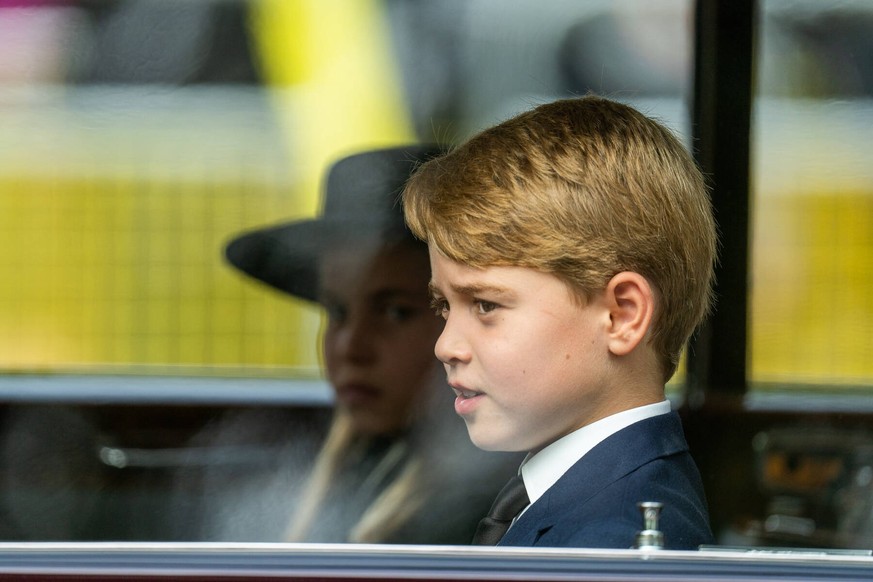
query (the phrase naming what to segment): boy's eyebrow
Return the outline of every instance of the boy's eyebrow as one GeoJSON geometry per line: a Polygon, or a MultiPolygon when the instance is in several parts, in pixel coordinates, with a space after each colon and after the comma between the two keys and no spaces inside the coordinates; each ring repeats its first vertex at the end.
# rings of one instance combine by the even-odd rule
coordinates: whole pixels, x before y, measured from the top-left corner
{"type": "MultiPolygon", "coordinates": [[[[460,295],[474,296],[486,293],[497,295],[506,295],[509,291],[505,288],[493,285],[477,284],[476,283],[465,285],[450,285],[453,292],[460,295]]],[[[429,281],[428,288],[431,296],[442,295],[442,291],[437,287],[433,281],[429,281]]]]}

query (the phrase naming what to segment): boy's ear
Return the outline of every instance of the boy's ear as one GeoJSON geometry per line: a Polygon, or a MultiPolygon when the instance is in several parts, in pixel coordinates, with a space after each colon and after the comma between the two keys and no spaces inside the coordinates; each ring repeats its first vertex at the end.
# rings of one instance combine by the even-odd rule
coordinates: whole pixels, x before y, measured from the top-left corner
{"type": "Polygon", "coordinates": [[[608,346],[611,353],[621,356],[629,354],[643,341],[650,327],[654,314],[655,303],[653,290],[645,277],[635,272],[627,271],[616,274],[608,283],[606,290],[606,299],[610,315],[610,321],[608,333],[608,346]]]}

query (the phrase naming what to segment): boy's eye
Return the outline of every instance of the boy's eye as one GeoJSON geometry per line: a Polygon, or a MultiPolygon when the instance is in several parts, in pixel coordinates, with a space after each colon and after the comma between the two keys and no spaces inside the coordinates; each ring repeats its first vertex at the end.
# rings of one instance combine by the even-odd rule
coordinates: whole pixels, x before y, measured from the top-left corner
{"type": "Polygon", "coordinates": [[[498,306],[497,304],[487,301],[477,300],[478,313],[483,315],[491,312],[495,310],[498,306]]]}

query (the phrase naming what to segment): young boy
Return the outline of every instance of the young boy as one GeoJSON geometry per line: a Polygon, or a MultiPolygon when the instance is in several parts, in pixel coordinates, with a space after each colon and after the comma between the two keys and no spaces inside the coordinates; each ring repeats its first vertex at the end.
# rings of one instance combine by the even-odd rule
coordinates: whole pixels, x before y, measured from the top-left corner
{"type": "Polygon", "coordinates": [[[472,441],[481,449],[530,452],[520,470],[527,502],[507,533],[488,531],[476,543],[530,546],[630,548],[643,524],[638,502],[662,502],[659,524],[667,549],[693,549],[712,540],[700,476],[687,448],[679,419],[664,396],[664,384],[675,371],[681,350],[710,307],[717,234],[703,177],[679,141],[665,128],[630,107],[594,96],[545,104],[480,133],[446,155],[424,164],[408,182],[403,197],[405,217],[412,231],[429,244],[434,304],[447,323],[434,349],[456,394],[455,411],[464,418],[472,441]]]}

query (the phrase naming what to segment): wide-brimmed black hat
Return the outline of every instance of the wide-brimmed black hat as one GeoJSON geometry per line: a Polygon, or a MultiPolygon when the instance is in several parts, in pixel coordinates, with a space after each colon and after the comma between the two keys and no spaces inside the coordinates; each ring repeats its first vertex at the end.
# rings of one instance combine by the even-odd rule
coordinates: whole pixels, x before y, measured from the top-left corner
{"type": "Polygon", "coordinates": [[[246,232],[233,239],[225,249],[226,258],[235,267],[247,274],[284,292],[312,301],[317,300],[319,256],[327,248],[361,245],[362,241],[391,242],[413,237],[404,224],[399,194],[416,166],[443,152],[437,145],[414,145],[362,152],[340,159],[328,170],[321,214],[318,218],[285,223],[246,232]]]}

